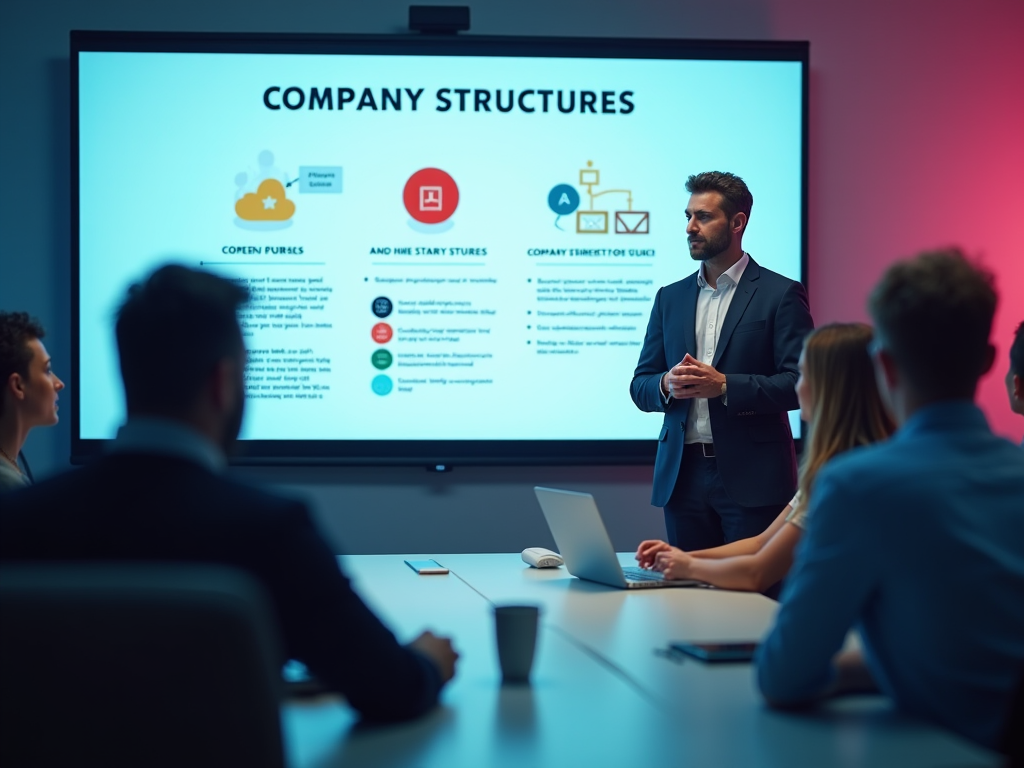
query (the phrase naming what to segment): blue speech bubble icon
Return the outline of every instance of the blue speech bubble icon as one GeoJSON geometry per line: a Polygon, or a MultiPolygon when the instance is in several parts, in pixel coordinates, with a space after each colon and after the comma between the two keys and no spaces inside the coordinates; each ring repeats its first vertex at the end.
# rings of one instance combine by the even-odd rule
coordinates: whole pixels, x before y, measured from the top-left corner
{"type": "Polygon", "coordinates": [[[558,184],[552,188],[548,196],[548,204],[552,211],[559,215],[567,215],[575,212],[580,203],[580,198],[578,192],[571,186],[567,184],[558,184]]]}
{"type": "Polygon", "coordinates": [[[561,216],[572,214],[579,207],[580,199],[578,192],[570,185],[566,184],[558,184],[552,188],[548,196],[548,204],[551,210],[556,213],[556,219],[554,223],[556,227],[561,230],[559,223],[561,216]]]}

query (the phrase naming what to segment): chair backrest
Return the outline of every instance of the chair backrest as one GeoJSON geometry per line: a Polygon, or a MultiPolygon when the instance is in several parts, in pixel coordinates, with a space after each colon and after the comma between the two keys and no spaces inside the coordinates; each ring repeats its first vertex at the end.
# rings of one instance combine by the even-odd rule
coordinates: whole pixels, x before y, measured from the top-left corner
{"type": "Polygon", "coordinates": [[[215,565],[96,565],[11,565],[0,567],[0,765],[121,766],[282,766],[284,762],[280,723],[280,654],[272,612],[259,584],[243,572],[215,565]]]}

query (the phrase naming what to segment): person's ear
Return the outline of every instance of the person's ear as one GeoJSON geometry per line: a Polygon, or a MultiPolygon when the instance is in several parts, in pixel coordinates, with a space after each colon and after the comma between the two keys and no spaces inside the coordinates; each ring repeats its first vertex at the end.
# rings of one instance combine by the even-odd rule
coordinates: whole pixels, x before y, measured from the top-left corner
{"type": "Polygon", "coordinates": [[[1014,398],[1023,403],[1024,403],[1024,377],[1015,373],[1013,376],[1013,392],[1014,398]]]}
{"type": "Polygon", "coordinates": [[[743,234],[747,220],[747,215],[742,212],[738,212],[733,217],[731,223],[731,227],[733,234],[738,236],[743,234]]]}
{"type": "Polygon", "coordinates": [[[5,390],[9,392],[17,400],[24,400],[25,396],[25,382],[21,374],[14,372],[9,376],[5,390]]]}

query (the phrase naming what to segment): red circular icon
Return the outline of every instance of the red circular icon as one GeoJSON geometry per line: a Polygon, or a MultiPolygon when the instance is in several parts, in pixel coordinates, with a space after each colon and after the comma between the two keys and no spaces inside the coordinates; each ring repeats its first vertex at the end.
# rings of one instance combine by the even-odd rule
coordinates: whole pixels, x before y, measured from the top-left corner
{"type": "Polygon", "coordinates": [[[393,335],[393,329],[389,324],[381,322],[374,325],[371,332],[372,337],[375,342],[382,344],[390,341],[393,335]]]}
{"type": "Polygon", "coordinates": [[[459,200],[459,191],[454,179],[445,171],[435,168],[425,168],[414,173],[407,182],[403,192],[404,205],[412,218],[419,222],[427,224],[436,224],[447,220],[456,210],[459,200]]]}

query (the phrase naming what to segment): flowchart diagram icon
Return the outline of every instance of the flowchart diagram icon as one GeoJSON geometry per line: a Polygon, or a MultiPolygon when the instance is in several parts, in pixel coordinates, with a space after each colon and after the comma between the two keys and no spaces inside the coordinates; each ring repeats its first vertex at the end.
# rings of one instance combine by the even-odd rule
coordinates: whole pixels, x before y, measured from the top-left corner
{"type": "Polygon", "coordinates": [[[552,188],[548,195],[548,207],[557,214],[554,224],[556,228],[562,229],[559,223],[561,217],[576,212],[575,233],[580,234],[607,234],[613,230],[615,234],[636,235],[650,235],[650,212],[633,210],[633,190],[624,188],[616,188],[596,190],[601,184],[601,171],[593,166],[593,161],[587,161],[587,167],[579,170],[578,185],[585,190],[588,205],[584,208],[581,194],[571,185],[559,184],[552,188]],[[614,211],[614,219],[611,211],[598,209],[598,199],[606,195],[625,195],[627,209],[614,211]]]}

